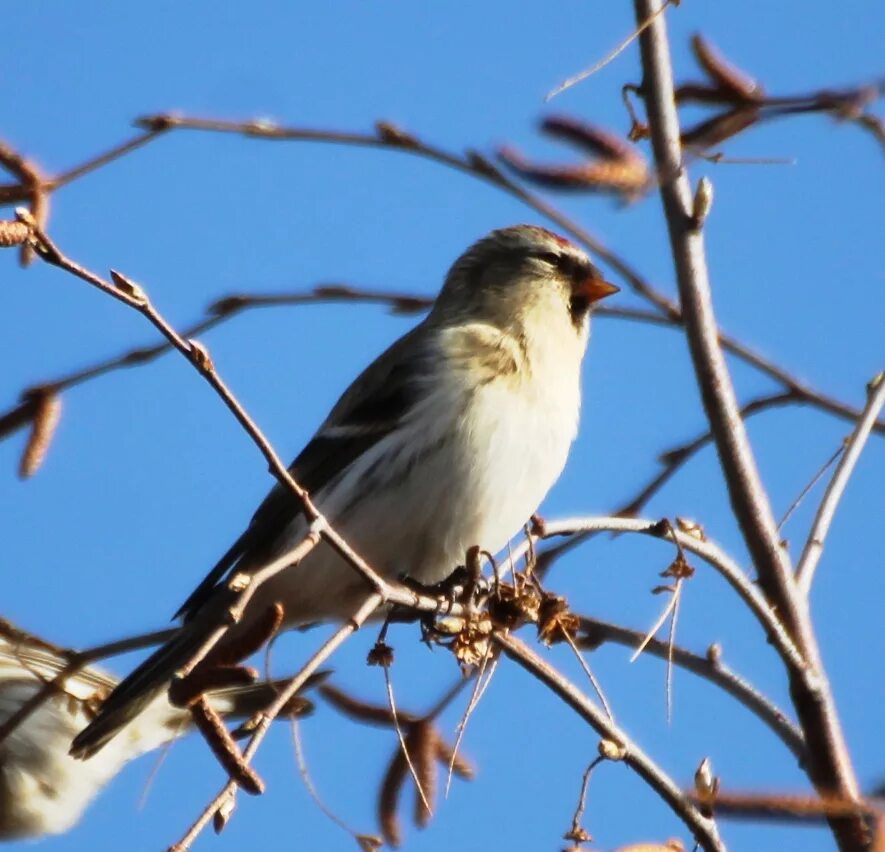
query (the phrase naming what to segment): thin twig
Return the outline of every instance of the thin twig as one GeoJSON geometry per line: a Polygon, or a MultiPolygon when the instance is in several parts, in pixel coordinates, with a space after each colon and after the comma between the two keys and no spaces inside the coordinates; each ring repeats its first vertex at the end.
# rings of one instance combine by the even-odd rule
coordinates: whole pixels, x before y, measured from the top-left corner
{"type": "MultiPolygon", "coordinates": [[[[143,289],[118,273],[112,271],[113,285],[64,255],[48,236],[25,211],[18,210],[18,215],[31,226],[34,237],[34,246],[42,260],[77,277],[139,312],[180,352],[213,389],[266,459],[271,473],[299,500],[304,515],[311,524],[314,532],[321,537],[366,581],[367,585],[387,600],[389,586],[332,528],[319,512],[308,494],[295,480],[270,443],[218,374],[205,347],[193,340],[183,338],[154,307],[143,289]]],[[[191,667],[212,648],[229,625],[225,625],[213,634],[214,640],[201,648],[199,657],[190,662],[191,667]]],[[[276,572],[266,568],[253,577],[245,590],[250,594],[265,576],[276,572]]],[[[281,571],[285,565],[275,568],[281,571]]]]}
{"type": "MultiPolygon", "coordinates": [[[[382,595],[376,592],[369,595],[351,619],[339,627],[280,692],[277,698],[265,711],[260,721],[256,726],[249,743],[242,753],[243,762],[247,764],[254,755],[267,732],[271,723],[312,674],[330,657],[335,650],[361,626],[383,601],[382,595]]],[[[230,779],[218,794],[207,806],[178,843],[170,847],[170,852],[182,852],[189,849],[195,839],[212,819],[215,813],[221,808],[235,795],[236,782],[230,779]]]]}
{"type": "Polygon", "coordinates": [[[483,682],[483,677],[492,653],[490,644],[480,664],[475,680],[475,684],[461,719],[456,727],[456,738],[451,750],[451,754],[448,763],[448,769],[444,797],[448,798],[452,779],[459,754],[460,746],[466,731],[466,727],[469,720],[485,693],[497,668],[499,657],[494,658],[488,675],[483,682]]]}
{"type": "MultiPolygon", "coordinates": [[[[639,295],[655,306],[663,319],[681,322],[681,313],[678,305],[649,283],[621,257],[546,201],[512,180],[481,155],[470,151],[462,157],[427,143],[379,121],[377,134],[352,133],[304,128],[285,128],[263,121],[231,122],[180,116],[157,115],[139,121],[148,130],[145,134],[116,147],[55,179],[54,186],[59,186],[155,138],[168,130],[187,129],[238,134],[253,138],[308,141],[387,148],[422,157],[467,174],[506,192],[548,219],[585,246],[620,275],[639,295]]],[[[860,412],[850,406],[805,385],[781,367],[731,336],[721,332],[720,340],[724,348],[793,391],[805,401],[841,418],[856,421],[860,412]]],[[[28,199],[20,185],[0,188],[0,203],[12,203],[28,199]],[[4,189],[16,190],[12,195],[2,193],[4,189]]],[[[885,423],[879,421],[874,428],[879,434],[885,434],[885,423]]],[[[4,434],[4,417],[0,416],[0,435],[4,434]]],[[[218,324],[211,319],[206,321],[206,326],[218,324]]]]}
{"type": "Polygon", "coordinates": [[[623,748],[623,762],[632,769],[659,795],[690,830],[699,844],[708,852],[724,852],[725,848],[721,841],[714,821],[704,816],[666,773],[592,702],[573,684],[524,643],[513,635],[497,631],[493,635],[493,639],[510,658],[547,686],[583,718],[605,739],[613,741],[623,748]]]}
{"type": "Polygon", "coordinates": [[[800,592],[807,596],[810,590],[816,567],[823,551],[823,546],[837,507],[879,413],[885,404],[885,373],[879,373],[870,384],[867,404],[858,423],[847,444],[843,455],[825,492],[797,567],[796,574],[800,592]]]}
{"type": "Polygon", "coordinates": [[[564,836],[568,839],[580,842],[589,838],[588,834],[581,824],[586,807],[586,801],[590,777],[592,772],[596,766],[606,759],[601,755],[599,755],[588,764],[583,774],[579,797],[573,816],[570,831],[564,836]]]}
{"type": "Polygon", "coordinates": [[[545,95],[544,101],[548,102],[555,97],[596,73],[612,61],[626,49],[653,21],[657,15],[662,13],[673,0],[666,0],[654,14],[635,29],[611,51],[590,67],[566,79],[545,95]]]}
{"type": "Polygon", "coordinates": [[[845,446],[847,442],[843,442],[838,448],[821,466],[792,502],[779,521],[777,527],[780,532],[796,510],[801,504],[804,499],[826,473],[828,469],[832,466],[845,450],[845,446]]]}
{"type": "Polygon", "coordinates": [[[755,820],[764,819],[797,822],[820,821],[828,817],[847,816],[881,817],[883,813],[882,805],[832,796],[822,797],[782,794],[739,793],[719,791],[711,795],[691,794],[692,798],[701,805],[711,808],[720,816],[755,820]]]}
{"type": "MultiPolygon", "coordinates": [[[[660,16],[640,35],[640,49],[644,77],[642,86],[657,169],[661,177],[660,188],[683,309],[683,320],[701,397],[713,433],[735,516],[755,566],[761,587],[800,650],[807,667],[796,667],[787,661],[793,699],[809,747],[808,773],[819,792],[858,797],[858,786],[831,691],[828,686],[808,610],[798,591],[789,558],[781,542],[768,497],[761,481],[720,344],[718,329],[713,310],[704,249],[703,229],[692,227],[692,194],[683,163],[665,16],[660,16]]],[[[862,820],[852,819],[830,823],[842,850],[859,850],[867,844],[868,832],[862,820]]],[[[642,22],[661,6],[658,0],[634,0],[636,19],[642,22]]]]}
{"type": "Polygon", "coordinates": [[[600,684],[593,673],[587,661],[573,638],[565,627],[560,624],[560,634],[571,648],[583,670],[587,676],[606,714],[613,723],[614,721],[614,715],[609,702],[600,684]]]}
{"type": "Polygon", "coordinates": [[[316,788],[311,777],[304,752],[302,739],[300,735],[300,725],[297,718],[292,718],[291,723],[291,730],[293,746],[299,775],[309,795],[322,813],[331,821],[352,837],[356,837],[358,833],[354,830],[325,803],[316,788]]]}
{"type": "MultiPolygon", "coordinates": [[[[698,555],[719,573],[740,596],[765,630],[768,637],[781,655],[793,667],[804,668],[804,660],[777,616],[760,591],[739,565],[709,540],[702,541],[678,530],[662,529],[660,524],[649,520],[617,517],[582,517],[544,523],[543,535],[537,535],[538,540],[557,536],[591,532],[638,533],[660,539],[676,541],[687,551],[698,555]]],[[[520,559],[529,548],[528,542],[520,541],[513,549],[515,559],[520,559]]]]}
{"type": "Polygon", "coordinates": [[[419,796],[428,813],[432,815],[433,812],[409,753],[408,747],[399,722],[388,665],[382,665],[384,676],[387,699],[395,732],[399,741],[400,748],[416,787],[419,796]]]}
{"type": "MultiPolygon", "coordinates": [[[[306,290],[284,293],[235,293],[212,301],[206,309],[205,316],[179,333],[183,338],[190,339],[216,328],[243,312],[251,309],[320,304],[378,304],[388,306],[395,314],[404,316],[423,312],[432,305],[433,299],[421,295],[354,287],[350,285],[327,283],[306,290]]],[[[41,395],[60,392],[115,371],[146,365],[175,348],[171,342],[165,340],[160,343],[129,348],[117,355],[97,361],[86,367],[31,385],[19,394],[20,402],[0,415],[0,440],[33,422],[41,395]]],[[[664,326],[673,325],[671,320],[647,309],[601,306],[595,310],[597,315],[664,326]]]]}
{"type": "MultiPolygon", "coordinates": [[[[691,652],[676,645],[672,645],[672,660],[674,664],[714,684],[736,699],[762,721],[783,742],[802,764],[805,759],[805,746],[802,732],[787,716],[784,712],[759,691],[722,662],[719,651],[702,656],[691,652]]],[[[633,649],[646,639],[644,632],[627,628],[586,616],[579,616],[581,632],[575,641],[591,650],[606,642],[613,642],[633,649]]],[[[670,644],[655,638],[646,643],[645,652],[664,660],[670,656],[670,644]]]]}
{"type": "MultiPolygon", "coordinates": [[[[453,154],[383,122],[378,122],[378,134],[331,131],[307,128],[284,127],[263,121],[235,122],[177,115],[158,115],[140,119],[138,123],[145,127],[161,127],[168,130],[187,129],[208,132],[232,133],[260,139],[306,141],[392,149],[433,161],[485,182],[511,195],[556,225],[618,273],[629,287],[659,310],[663,316],[681,323],[681,312],[678,305],[646,280],[624,259],[550,203],[510,178],[478,152],[469,151],[463,156],[453,154]]],[[[807,387],[784,369],[736,339],[722,332],[719,338],[724,348],[800,395],[809,402],[844,419],[855,421],[860,414],[857,409],[807,387]]],[[[876,430],[885,435],[885,423],[878,423],[876,430]]]]}

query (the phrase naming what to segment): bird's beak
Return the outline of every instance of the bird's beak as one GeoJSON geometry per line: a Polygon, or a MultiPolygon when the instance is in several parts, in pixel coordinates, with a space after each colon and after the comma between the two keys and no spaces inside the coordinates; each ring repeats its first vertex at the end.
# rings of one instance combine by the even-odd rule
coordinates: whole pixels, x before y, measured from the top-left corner
{"type": "Polygon", "coordinates": [[[588,300],[591,304],[609,296],[619,292],[620,288],[600,278],[591,275],[575,286],[575,292],[588,300]]]}

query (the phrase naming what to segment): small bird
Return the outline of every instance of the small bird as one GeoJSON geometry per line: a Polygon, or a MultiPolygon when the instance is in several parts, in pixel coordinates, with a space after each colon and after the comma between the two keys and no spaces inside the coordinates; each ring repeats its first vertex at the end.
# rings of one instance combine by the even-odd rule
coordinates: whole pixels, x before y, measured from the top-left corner
{"type": "MultiPolygon", "coordinates": [[[[289,470],[344,539],[384,577],[406,577],[425,585],[437,584],[454,572],[472,545],[497,553],[527,521],[561,473],[577,431],[580,405],[580,366],[586,348],[592,305],[619,289],[605,281],[585,253],[569,241],[541,227],[520,225],[494,231],[474,244],[454,263],[428,316],[378,357],[350,386],[289,470]]],[[[131,673],[104,703],[97,717],[74,739],[71,754],[85,758],[97,752],[161,690],[223,620],[230,601],[226,577],[255,571],[298,543],[307,529],[299,501],[278,484],[255,512],[253,520],[177,613],[184,621],[178,635],[131,673]]],[[[351,617],[369,593],[365,581],[333,549],[323,542],[298,564],[288,567],[258,588],[241,621],[227,632],[219,645],[231,645],[276,603],[283,604],[286,627],[351,617]]]]}
{"type": "MultiPolygon", "coordinates": [[[[0,739],[0,841],[62,833],[74,826],[97,794],[131,760],[193,730],[189,712],[172,706],[161,693],[102,753],[86,763],[68,755],[71,739],[94,715],[103,698],[117,685],[117,679],[96,667],[86,667],[66,678],[60,690],[52,693],[15,727],[0,739]]],[[[69,659],[61,650],[0,620],[0,729],[67,665],[69,659]]],[[[263,683],[209,693],[209,705],[225,718],[247,719],[266,708],[278,694],[273,684],[263,683]]],[[[299,699],[287,708],[287,715],[302,715],[312,709],[309,700],[299,699]]]]}

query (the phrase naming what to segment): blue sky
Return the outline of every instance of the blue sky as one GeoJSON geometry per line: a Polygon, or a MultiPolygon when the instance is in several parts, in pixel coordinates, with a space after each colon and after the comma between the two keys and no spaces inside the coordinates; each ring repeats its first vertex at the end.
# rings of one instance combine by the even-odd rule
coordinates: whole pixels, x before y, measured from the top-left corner
{"type": "MultiPolygon", "coordinates": [[[[539,158],[570,159],[573,152],[539,139],[534,125],[541,114],[566,113],[626,132],[619,88],[638,77],[636,47],[546,108],[542,97],[556,82],[605,55],[632,27],[630,3],[483,4],[255,3],[72,4],[55,1],[3,10],[7,63],[0,89],[0,136],[52,171],[64,169],[128,135],[134,116],[166,110],[231,118],[266,116],[297,126],[361,130],[383,117],[452,150],[511,142],[539,158]]],[[[472,179],[394,152],[183,134],[170,135],[54,195],[50,231],[64,250],[98,271],[113,266],[141,282],[173,324],[188,324],[211,300],[235,290],[286,291],[334,280],[432,295],[459,251],[491,228],[540,218],[519,203],[472,179]]],[[[66,393],[62,423],[44,470],[26,484],[14,478],[23,436],[0,443],[3,615],[57,642],[81,647],[161,625],[243,526],[270,483],[262,458],[184,361],[170,356],[146,368],[117,372],[66,393]]],[[[871,136],[815,115],[755,130],[724,147],[732,156],[796,158],[794,166],[694,166],[713,180],[717,196],[706,234],[716,308],[723,326],[822,391],[859,406],[866,381],[883,366],[882,156],[871,136]]],[[[469,728],[462,748],[480,768],[473,783],[456,782],[428,830],[405,829],[407,849],[487,848],[556,849],[598,738],[514,666],[502,665],[469,728]]],[[[599,320],[585,367],[585,413],[568,468],[542,509],[547,517],[609,512],[654,473],[656,453],[697,433],[703,424],[684,342],[674,331],[599,320]]],[[[250,312],[205,337],[217,367],[284,457],[294,457],[350,379],[412,322],[375,307],[326,306],[250,312]]],[[[861,782],[869,787],[885,773],[881,727],[883,638],[873,604],[885,591],[880,536],[885,442],[873,438],[841,505],[812,595],[821,643],[861,782]]],[[[778,94],[867,82],[882,73],[885,14],[877,4],[854,0],[834,10],[801,3],[684,4],[668,13],[679,79],[698,77],[686,47],[698,29],[778,94]]],[[[706,754],[728,788],[801,792],[803,778],[768,730],[710,686],[677,671],[673,723],[665,722],[663,667],[652,659],[629,665],[625,649],[607,647],[590,658],[622,724],[683,784],[706,754]]],[[[24,387],[154,338],[143,319],[71,278],[39,265],[23,273],[8,251],[0,256],[0,406],[11,405],[24,387]]],[[[47,851],[96,848],[159,849],[176,839],[218,787],[222,774],[201,742],[176,745],[139,810],[151,758],[129,767],[70,834],[41,844],[47,851]]],[[[295,770],[289,734],[280,724],[257,759],[270,791],[260,800],[244,798],[223,836],[201,838],[200,848],[351,849],[354,844],[310,803],[295,770]]],[[[662,601],[649,593],[672,554],[658,542],[596,539],[557,568],[551,582],[581,611],[643,629],[653,623],[662,601]]],[[[330,806],[361,831],[372,831],[375,787],[394,743],[391,733],[357,728],[324,707],[302,729],[314,779],[330,806]]],[[[677,638],[695,651],[721,641],[727,661],[787,706],[783,669],[723,582],[703,568],[687,587],[677,638]]],[[[782,512],[851,427],[811,407],[763,413],[749,428],[776,513],[782,512]]],[[[675,289],[658,199],[624,209],[599,197],[569,196],[555,201],[670,295],[675,289]]],[[[600,848],[687,833],[627,769],[609,764],[594,774],[585,822],[600,848]]],[[[691,516],[738,559],[747,561],[723,491],[714,454],[708,448],[651,502],[647,516],[691,516]]],[[[401,705],[419,710],[447,688],[456,671],[450,656],[418,645],[413,628],[397,627],[394,682],[401,705]]],[[[733,849],[825,850],[833,847],[825,831],[723,825],[733,849]]],[[[362,664],[371,635],[364,635],[335,657],[336,681],[367,697],[383,697],[381,673],[362,664]]],[[[322,637],[313,633],[286,638],[274,655],[280,673],[296,668],[322,637]]],[[[735,364],[735,380],[742,399],[774,388],[757,372],[735,364]]],[[[796,553],[816,503],[812,497],[785,531],[796,553]]],[[[550,656],[579,678],[564,648],[550,656]]],[[[618,303],[639,304],[626,290],[618,303]]],[[[458,708],[443,720],[453,730],[458,708]]]]}

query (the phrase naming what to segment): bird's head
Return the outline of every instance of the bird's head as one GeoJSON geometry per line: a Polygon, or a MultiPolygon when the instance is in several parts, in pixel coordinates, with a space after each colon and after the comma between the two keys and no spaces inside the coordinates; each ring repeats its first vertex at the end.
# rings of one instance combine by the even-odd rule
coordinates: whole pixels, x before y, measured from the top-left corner
{"type": "Polygon", "coordinates": [[[468,319],[490,323],[502,328],[516,328],[539,321],[558,325],[565,316],[577,334],[584,336],[592,306],[601,299],[618,291],[617,287],[605,281],[586,253],[566,239],[546,229],[530,225],[518,225],[494,231],[472,245],[453,265],[448,274],[433,311],[438,320],[459,322],[468,319]]]}

